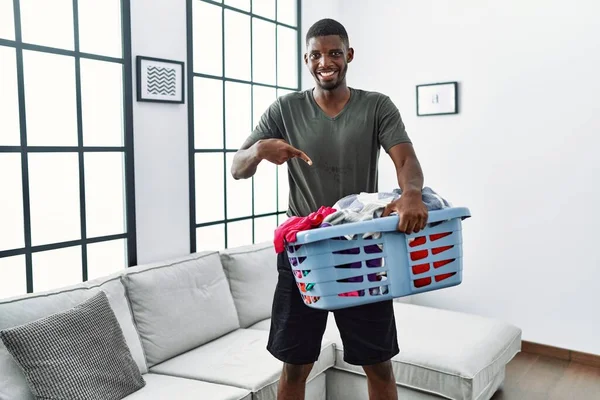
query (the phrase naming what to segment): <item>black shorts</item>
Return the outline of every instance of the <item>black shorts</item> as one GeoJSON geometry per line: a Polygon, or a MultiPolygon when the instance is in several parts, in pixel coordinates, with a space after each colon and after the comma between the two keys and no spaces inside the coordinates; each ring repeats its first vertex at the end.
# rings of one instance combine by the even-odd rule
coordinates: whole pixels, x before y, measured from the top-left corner
{"type": "MultiPolygon", "coordinates": [[[[301,297],[286,253],[277,254],[278,279],[273,302],[270,331],[267,349],[277,359],[290,364],[310,364],[318,359],[321,349],[321,344],[328,317],[328,311],[315,309],[305,305],[301,297]]],[[[342,339],[344,350],[344,362],[355,365],[371,365],[389,360],[399,352],[393,306],[394,301],[390,300],[333,311],[334,317],[342,339]]]]}

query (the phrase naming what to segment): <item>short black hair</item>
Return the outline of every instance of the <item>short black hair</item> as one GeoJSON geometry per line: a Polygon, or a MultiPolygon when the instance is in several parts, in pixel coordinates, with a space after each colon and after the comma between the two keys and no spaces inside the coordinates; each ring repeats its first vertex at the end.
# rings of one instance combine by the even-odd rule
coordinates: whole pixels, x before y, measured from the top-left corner
{"type": "Polygon", "coordinates": [[[349,40],[347,32],[343,25],[337,21],[332,19],[326,18],[318,21],[311,26],[306,35],[306,46],[311,38],[323,36],[336,35],[340,36],[344,44],[348,49],[349,45],[349,40]]]}

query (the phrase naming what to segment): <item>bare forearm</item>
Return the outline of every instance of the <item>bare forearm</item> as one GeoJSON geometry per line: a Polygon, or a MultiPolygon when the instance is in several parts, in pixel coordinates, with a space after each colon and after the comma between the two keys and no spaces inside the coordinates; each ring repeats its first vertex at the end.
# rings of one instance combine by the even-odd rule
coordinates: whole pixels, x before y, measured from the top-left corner
{"type": "Polygon", "coordinates": [[[243,150],[239,150],[235,155],[232,164],[231,173],[234,179],[246,179],[252,177],[256,172],[258,166],[261,160],[258,154],[257,143],[247,149],[243,150]]]}
{"type": "Polygon", "coordinates": [[[399,166],[397,173],[398,182],[403,193],[421,193],[424,183],[424,179],[422,169],[418,160],[416,157],[408,157],[403,164],[399,166]]]}

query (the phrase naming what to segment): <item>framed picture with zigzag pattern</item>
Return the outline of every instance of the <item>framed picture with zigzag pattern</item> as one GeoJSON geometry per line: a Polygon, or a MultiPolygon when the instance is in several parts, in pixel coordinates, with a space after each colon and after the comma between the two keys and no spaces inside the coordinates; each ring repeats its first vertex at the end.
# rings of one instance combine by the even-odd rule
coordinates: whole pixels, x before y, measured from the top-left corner
{"type": "Polygon", "coordinates": [[[169,103],[184,103],[184,62],[157,58],[137,56],[136,61],[137,97],[138,101],[169,103]]]}

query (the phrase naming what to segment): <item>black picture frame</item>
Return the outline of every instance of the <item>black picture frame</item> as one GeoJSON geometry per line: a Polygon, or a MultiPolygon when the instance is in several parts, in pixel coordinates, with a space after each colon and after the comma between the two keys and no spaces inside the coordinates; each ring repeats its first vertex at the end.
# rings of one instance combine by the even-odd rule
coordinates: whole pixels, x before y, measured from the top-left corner
{"type": "Polygon", "coordinates": [[[181,61],[159,58],[143,56],[136,56],[136,75],[137,101],[144,102],[183,104],[185,103],[185,63],[181,61]]]}
{"type": "Polygon", "coordinates": [[[442,82],[416,85],[416,110],[417,116],[428,116],[451,115],[459,113],[459,86],[457,81],[451,81],[447,82],[442,82]],[[425,101],[427,99],[431,99],[431,104],[425,101]]]}

